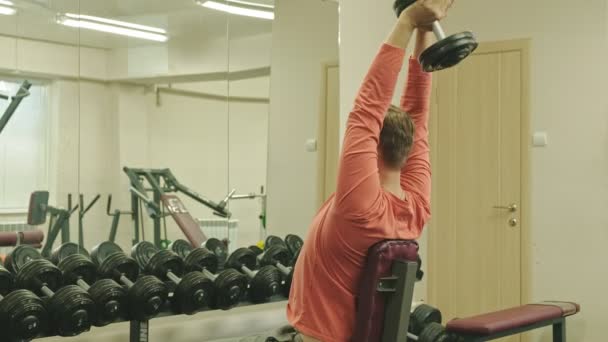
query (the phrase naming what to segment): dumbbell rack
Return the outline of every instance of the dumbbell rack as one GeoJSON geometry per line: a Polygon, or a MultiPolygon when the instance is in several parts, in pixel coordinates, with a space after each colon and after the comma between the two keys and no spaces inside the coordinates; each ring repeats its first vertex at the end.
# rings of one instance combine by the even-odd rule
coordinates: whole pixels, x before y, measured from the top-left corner
{"type": "MultiPolygon", "coordinates": [[[[130,321],[129,330],[130,330],[129,337],[130,342],[149,342],[150,321],[130,321]]],[[[165,303],[166,307],[164,311],[153,319],[155,319],[179,315],[171,312],[169,303],[165,303]]],[[[281,296],[276,296],[271,298],[269,302],[263,304],[273,303],[277,303],[283,301],[287,299],[281,296]]],[[[261,305],[248,302],[244,301],[232,309],[238,309],[238,308],[256,305],[261,305]]],[[[55,337],[52,335],[46,335],[44,336],[37,337],[39,338],[55,337]]],[[[202,311],[200,313],[212,311],[211,309],[202,311]]],[[[112,324],[123,323],[126,321],[119,321],[112,324]]],[[[28,342],[26,341],[13,341],[16,342],[28,342]]]]}

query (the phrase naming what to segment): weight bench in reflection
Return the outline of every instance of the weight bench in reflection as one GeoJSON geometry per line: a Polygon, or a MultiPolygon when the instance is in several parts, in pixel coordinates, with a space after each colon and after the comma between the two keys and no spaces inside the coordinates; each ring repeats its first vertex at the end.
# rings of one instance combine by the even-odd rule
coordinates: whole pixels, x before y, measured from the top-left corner
{"type": "MultiPolygon", "coordinates": [[[[368,250],[368,258],[358,292],[356,324],[352,342],[372,341],[393,342],[406,342],[417,268],[418,246],[415,241],[392,240],[378,243],[368,250]]],[[[489,341],[544,327],[553,326],[553,342],[566,342],[566,318],[580,312],[580,306],[574,303],[560,302],[545,302],[536,304],[531,304],[466,318],[452,320],[446,325],[447,341],[470,342],[489,341]]]]}

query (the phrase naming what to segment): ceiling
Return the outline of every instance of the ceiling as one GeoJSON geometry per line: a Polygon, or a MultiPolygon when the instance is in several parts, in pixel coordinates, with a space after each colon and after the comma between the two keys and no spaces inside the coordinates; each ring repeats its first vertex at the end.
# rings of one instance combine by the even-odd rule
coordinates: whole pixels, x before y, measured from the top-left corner
{"type": "MultiPolygon", "coordinates": [[[[193,0],[12,0],[19,9],[17,16],[0,16],[0,34],[65,43],[112,49],[116,48],[162,44],[87,30],[67,27],[55,23],[56,13],[77,13],[109,18],[167,29],[170,39],[178,39],[186,37],[198,37],[205,39],[235,38],[272,32],[272,21],[228,14],[212,10],[196,5],[193,0]]],[[[275,0],[248,0],[272,4],[275,0]]]]}

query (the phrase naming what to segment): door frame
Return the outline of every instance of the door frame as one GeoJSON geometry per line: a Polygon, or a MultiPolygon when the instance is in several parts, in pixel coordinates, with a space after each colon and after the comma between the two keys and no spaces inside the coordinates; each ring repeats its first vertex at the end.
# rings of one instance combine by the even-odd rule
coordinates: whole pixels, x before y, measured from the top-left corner
{"type": "Polygon", "coordinates": [[[326,137],[327,131],[326,127],[327,117],[327,107],[328,99],[327,95],[328,85],[328,76],[330,68],[339,68],[339,63],[336,61],[322,63],[321,70],[322,74],[321,81],[320,106],[318,119],[317,150],[317,207],[319,207],[325,202],[326,172],[326,157],[327,148],[326,137]]]}
{"type": "MultiPolygon", "coordinates": [[[[531,234],[530,229],[531,225],[530,212],[531,207],[530,196],[530,151],[531,147],[530,140],[531,133],[530,126],[530,55],[531,39],[518,39],[516,40],[497,41],[480,43],[473,55],[480,55],[498,52],[521,52],[521,98],[520,157],[521,187],[520,191],[521,199],[520,251],[521,255],[520,264],[520,304],[527,303],[531,300],[531,234]]],[[[432,256],[438,254],[433,243],[433,230],[429,229],[427,246],[429,259],[429,267],[432,271],[434,261],[432,256]]],[[[427,293],[427,299],[432,289],[436,289],[438,284],[434,284],[432,277],[429,278],[427,293]]]]}

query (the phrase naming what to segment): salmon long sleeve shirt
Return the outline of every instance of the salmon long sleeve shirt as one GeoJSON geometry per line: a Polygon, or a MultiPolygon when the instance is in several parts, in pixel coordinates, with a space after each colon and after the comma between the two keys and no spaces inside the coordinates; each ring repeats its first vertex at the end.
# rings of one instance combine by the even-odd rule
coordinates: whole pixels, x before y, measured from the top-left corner
{"type": "Polygon", "coordinates": [[[410,116],[415,126],[414,146],[401,173],[401,186],[405,193],[405,198],[399,198],[382,188],[379,175],[378,158],[378,145],[385,114],[388,110],[405,55],[405,50],[384,43],[380,49],[360,89],[349,117],[341,155],[336,191],[322,207],[314,219],[295,268],[287,311],[288,321],[303,334],[325,342],[345,342],[350,340],[354,328],[356,312],[355,302],[360,278],[365,264],[368,249],[377,242],[388,239],[418,239],[430,216],[430,169],[428,135],[428,124],[431,88],[431,76],[423,71],[417,60],[409,59],[409,73],[405,91],[400,105],[410,116]]]}

